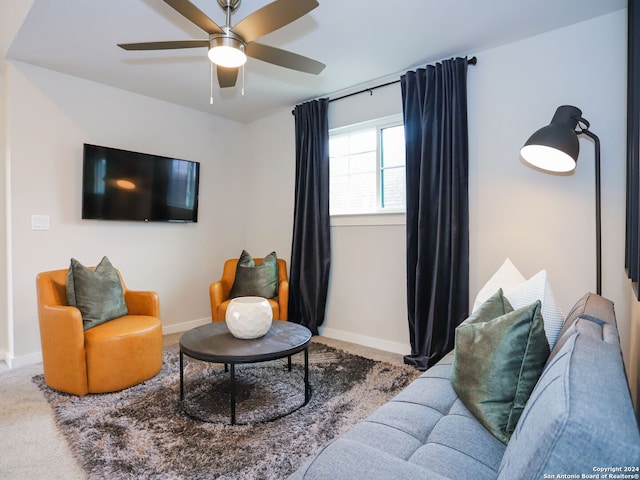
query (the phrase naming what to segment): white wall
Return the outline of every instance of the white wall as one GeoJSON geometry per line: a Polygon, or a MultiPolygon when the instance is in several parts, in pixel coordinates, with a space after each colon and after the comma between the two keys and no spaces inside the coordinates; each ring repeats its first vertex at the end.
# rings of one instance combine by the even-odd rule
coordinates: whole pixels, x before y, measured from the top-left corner
{"type": "Polygon", "coordinates": [[[403,354],[410,353],[406,303],[406,271],[405,224],[362,225],[334,225],[331,230],[332,238],[332,268],[328,300],[327,317],[321,333],[330,337],[367,345],[377,348],[403,354]]]}
{"type": "Polygon", "coordinates": [[[246,238],[245,242],[238,251],[237,256],[244,247],[255,257],[263,257],[273,251],[289,265],[291,252],[293,221],[295,178],[295,153],[294,118],[289,109],[265,119],[254,122],[247,126],[246,156],[247,168],[243,176],[243,184],[245,188],[241,195],[246,205],[245,218],[246,238]]]}
{"type": "Polygon", "coordinates": [[[8,152],[5,123],[6,113],[6,100],[7,96],[6,73],[5,68],[0,68],[0,186],[2,194],[0,194],[0,305],[0,360],[3,359],[8,349],[8,329],[7,288],[7,265],[6,228],[6,194],[7,190],[5,170],[5,159],[8,152]]]}
{"type": "Polygon", "coordinates": [[[12,62],[8,70],[7,134],[11,147],[10,151],[12,220],[8,227],[13,249],[10,253],[13,265],[10,280],[12,285],[14,345],[10,355],[18,362],[31,360],[40,350],[36,306],[35,277],[38,272],[67,267],[71,256],[86,264],[96,264],[104,254],[120,269],[129,288],[156,290],[161,298],[161,319],[166,330],[188,321],[207,321],[210,317],[208,284],[218,278],[222,260],[235,253],[244,236],[241,202],[229,202],[242,191],[241,174],[244,170],[242,144],[243,125],[167,103],[19,62],[12,62]],[[201,169],[198,224],[185,224],[81,221],[82,146],[84,142],[187,159],[201,162],[201,169]],[[51,226],[49,231],[32,231],[30,223],[32,214],[49,215],[51,226]]]}
{"type": "Polygon", "coordinates": [[[8,92],[7,70],[9,65],[5,58],[6,54],[25,17],[33,4],[33,0],[13,0],[9,2],[0,3],[0,187],[0,253],[0,304],[0,360],[4,359],[12,349],[13,336],[9,329],[13,326],[9,323],[10,309],[8,291],[8,266],[10,262],[10,254],[7,247],[8,243],[7,214],[8,202],[10,194],[10,187],[6,173],[8,165],[5,160],[10,154],[9,140],[6,127],[8,92]]]}
{"type": "MultiPolygon", "coordinates": [[[[568,103],[580,107],[602,142],[603,264],[603,294],[615,302],[625,358],[629,364],[630,333],[628,287],[624,269],[624,220],[626,99],[626,11],[621,11],[497,48],[479,52],[460,52],[478,57],[478,65],[468,69],[470,149],[470,301],[506,257],[510,257],[527,278],[545,268],[557,298],[565,312],[587,291],[595,291],[594,189],[593,144],[582,138],[579,166],[572,176],[553,176],[535,171],[521,163],[519,149],[532,133],[549,122],[557,106],[568,103]]],[[[404,225],[332,226],[332,273],[324,334],[400,352],[408,352],[404,236],[404,225]]],[[[293,183],[294,154],[293,123],[289,112],[283,112],[250,126],[253,149],[258,153],[268,151],[268,158],[286,165],[284,170],[278,167],[271,177],[262,168],[260,154],[248,157],[249,168],[265,174],[253,195],[265,199],[272,184],[293,183]]],[[[350,124],[402,111],[399,84],[330,104],[330,127],[350,124]]],[[[275,237],[290,228],[290,214],[272,216],[270,223],[260,222],[264,238],[275,237]]],[[[256,212],[248,211],[249,224],[261,221],[267,207],[265,202],[256,212]]],[[[260,251],[269,249],[269,242],[259,243],[257,232],[253,236],[260,251]]]]}

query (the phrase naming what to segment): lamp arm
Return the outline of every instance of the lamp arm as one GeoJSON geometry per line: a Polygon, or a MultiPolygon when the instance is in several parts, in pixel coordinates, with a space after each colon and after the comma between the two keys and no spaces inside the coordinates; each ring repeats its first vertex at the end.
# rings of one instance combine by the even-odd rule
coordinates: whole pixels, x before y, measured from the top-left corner
{"type": "Polygon", "coordinates": [[[576,122],[577,125],[580,126],[580,130],[575,133],[582,133],[589,130],[590,125],[589,121],[580,116],[579,116],[576,122]],[[580,124],[581,124],[585,125],[584,126],[583,128],[580,124]]]}
{"type": "Polygon", "coordinates": [[[601,188],[600,169],[600,142],[598,136],[589,130],[588,129],[589,124],[583,119],[580,120],[588,127],[575,132],[578,134],[583,134],[589,137],[594,141],[595,147],[595,183],[596,215],[596,257],[597,267],[596,271],[597,281],[597,294],[601,296],[601,199],[600,192],[601,188]]]}

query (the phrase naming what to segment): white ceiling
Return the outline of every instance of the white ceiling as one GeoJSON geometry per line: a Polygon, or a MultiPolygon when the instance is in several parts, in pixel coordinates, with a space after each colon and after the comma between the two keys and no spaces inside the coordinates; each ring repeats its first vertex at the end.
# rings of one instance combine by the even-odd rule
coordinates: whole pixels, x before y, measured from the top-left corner
{"type": "MultiPolygon", "coordinates": [[[[319,76],[304,74],[250,59],[245,66],[245,95],[241,96],[240,77],[236,88],[219,89],[214,79],[214,106],[210,105],[209,63],[205,49],[197,49],[149,52],[128,52],[116,47],[117,43],[169,40],[206,39],[207,35],[160,0],[35,0],[8,51],[7,57],[200,110],[241,122],[250,122],[309,99],[345,91],[371,81],[397,74],[411,68],[456,55],[467,55],[625,8],[627,0],[539,0],[526,2],[511,0],[319,0],[320,6],[302,18],[257,41],[313,58],[328,65],[319,76]]],[[[216,0],[190,0],[221,26],[225,24],[224,14],[216,0]]],[[[243,0],[232,19],[232,25],[270,1],[265,0],[243,0]]],[[[11,10],[12,0],[3,0],[0,10],[11,10]]]]}

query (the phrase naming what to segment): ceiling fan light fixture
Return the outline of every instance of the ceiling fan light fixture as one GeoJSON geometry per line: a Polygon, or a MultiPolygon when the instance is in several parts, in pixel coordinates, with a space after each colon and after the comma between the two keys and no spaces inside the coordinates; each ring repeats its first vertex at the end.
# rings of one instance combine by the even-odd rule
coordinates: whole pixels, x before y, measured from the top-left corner
{"type": "Polygon", "coordinates": [[[242,0],[216,0],[226,14],[226,22],[224,26],[220,26],[189,0],[162,0],[166,4],[191,23],[208,34],[208,38],[204,39],[117,44],[125,50],[164,50],[202,48],[207,48],[210,61],[210,71],[213,78],[213,64],[216,65],[218,83],[221,88],[234,87],[241,67],[244,79],[244,65],[247,60],[247,55],[264,62],[297,71],[317,75],[321,73],[325,65],[312,59],[284,50],[255,42],[255,40],[279,29],[302,17],[318,6],[318,0],[275,0],[260,8],[232,26],[232,15],[242,0]]]}
{"type": "Polygon", "coordinates": [[[209,59],[218,66],[230,68],[238,68],[246,63],[247,57],[244,51],[245,47],[244,43],[240,40],[228,35],[215,35],[210,40],[210,47],[208,53],[209,59]]]}

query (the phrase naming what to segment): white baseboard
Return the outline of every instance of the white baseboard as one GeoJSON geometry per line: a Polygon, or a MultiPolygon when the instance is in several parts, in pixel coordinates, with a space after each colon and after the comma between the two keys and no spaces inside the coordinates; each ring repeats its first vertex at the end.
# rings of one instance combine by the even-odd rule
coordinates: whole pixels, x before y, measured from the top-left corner
{"type": "Polygon", "coordinates": [[[30,354],[15,357],[8,352],[4,352],[4,360],[8,367],[12,369],[17,368],[24,366],[42,363],[42,352],[37,352],[30,354]]]}
{"type": "Polygon", "coordinates": [[[180,323],[163,326],[163,335],[178,333],[184,332],[193,328],[210,323],[211,323],[211,317],[206,317],[204,318],[198,319],[180,323]]]}
{"type": "Polygon", "coordinates": [[[8,362],[8,352],[4,349],[0,349],[0,362],[4,362],[8,368],[9,363],[8,362]]]}
{"type": "Polygon", "coordinates": [[[324,328],[320,327],[320,332],[322,336],[338,340],[345,341],[372,348],[403,355],[407,355],[411,353],[410,345],[390,341],[374,337],[367,336],[339,330],[331,328],[324,328]]]}
{"type": "MultiPolygon", "coordinates": [[[[368,336],[344,331],[331,328],[324,328],[320,327],[320,332],[322,336],[338,340],[345,341],[377,349],[402,355],[406,355],[410,354],[410,345],[368,336]]],[[[9,368],[17,368],[23,366],[42,363],[42,353],[38,352],[18,357],[14,357],[7,351],[0,350],[0,358],[4,358],[5,362],[9,368]]],[[[210,323],[212,318],[206,317],[181,323],[163,326],[163,335],[178,333],[184,332],[193,328],[210,323]]]]}

